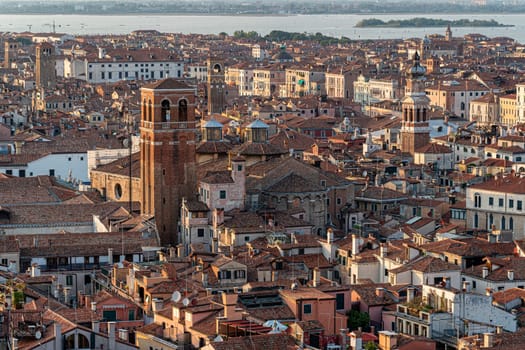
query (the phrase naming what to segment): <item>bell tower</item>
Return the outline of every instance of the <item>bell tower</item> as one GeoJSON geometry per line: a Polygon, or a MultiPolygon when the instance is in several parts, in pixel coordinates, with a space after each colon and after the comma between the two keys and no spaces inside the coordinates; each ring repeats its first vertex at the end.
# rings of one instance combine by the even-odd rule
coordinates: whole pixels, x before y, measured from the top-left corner
{"type": "Polygon", "coordinates": [[[161,241],[165,245],[170,244],[174,245],[178,243],[178,225],[182,197],[192,197],[196,191],[195,160],[195,144],[196,126],[194,109],[196,90],[183,82],[172,78],[168,78],[142,87],[141,92],[141,187],[142,193],[141,214],[154,216],[161,241]]]}
{"type": "Polygon", "coordinates": [[[222,61],[216,59],[208,58],[207,62],[208,86],[208,114],[222,113],[224,111],[225,101],[225,78],[224,65],[222,61]]]}
{"type": "Polygon", "coordinates": [[[407,80],[406,84],[405,95],[402,101],[401,149],[403,153],[408,153],[413,156],[415,152],[415,150],[429,143],[430,139],[429,132],[430,134],[428,118],[429,105],[430,101],[425,92],[425,79],[426,69],[420,65],[420,55],[416,52],[413,58],[413,65],[407,71],[407,80]]]}

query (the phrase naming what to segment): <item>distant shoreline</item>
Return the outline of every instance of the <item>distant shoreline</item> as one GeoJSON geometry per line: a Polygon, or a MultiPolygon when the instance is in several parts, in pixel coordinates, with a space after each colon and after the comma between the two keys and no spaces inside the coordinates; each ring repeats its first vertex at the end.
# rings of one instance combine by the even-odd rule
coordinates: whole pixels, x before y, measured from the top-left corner
{"type": "MultiPolygon", "coordinates": [[[[113,16],[117,17],[136,16],[185,16],[189,17],[196,16],[220,16],[259,17],[284,17],[307,16],[360,16],[360,17],[393,15],[398,16],[402,15],[413,16],[445,16],[449,15],[453,16],[466,14],[463,12],[449,12],[423,13],[419,12],[415,13],[407,12],[353,12],[331,13],[230,13],[226,12],[222,13],[196,12],[132,12],[98,13],[94,12],[86,13],[80,13],[76,12],[70,13],[31,12],[11,12],[7,11],[2,15],[23,16],[113,16]]],[[[520,15],[525,14],[525,11],[519,11],[515,12],[497,12],[501,15],[520,15]]],[[[494,13],[473,12],[471,14],[477,16],[489,15],[494,13]]],[[[498,23],[497,27],[513,27],[513,25],[507,25],[498,23]]],[[[488,28],[493,25],[487,25],[488,28]]]]}
{"type": "Polygon", "coordinates": [[[427,18],[416,18],[401,20],[393,20],[385,21],[374,18],[360,20],[355,26],[357,28],[420,28],[443,27],[449,26],[454,27],[514,27],[514,25],[501,24],[492,19],[490,20],[472,20],[466,19],[454,20],[450,20],[427,18]]]}

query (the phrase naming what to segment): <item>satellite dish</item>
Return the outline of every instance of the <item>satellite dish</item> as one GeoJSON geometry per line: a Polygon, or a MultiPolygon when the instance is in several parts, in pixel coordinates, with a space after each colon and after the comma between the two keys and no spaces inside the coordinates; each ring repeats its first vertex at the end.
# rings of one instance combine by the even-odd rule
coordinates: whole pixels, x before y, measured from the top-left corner
{"type": "Polygon", "coordinates": [[[184,298],[182,302],[184,306],[188,306],[190,302],[191,301],[187,298],[184,298]]]}
{"type": "Polygon", "coordinates": [[[174,302],[179,302],[181,298],[181,293],[178,291],[176,291],[172,293],[171,300],[174,302]]]}
{"type": "Polygon", "coordinates": [[[122,141],[124,147],[127,148],[129,147],[129,138],[128,140],[127,138],[122,141]]]}
{"type": "Polygon", "coordinates": [[[363,177],[366,177],[368,173],[367,172],[365,169],[362,174],[363,177]]]}
{"type": "Polygon", "coordinates": [[[40,338],[41,340],[42,334],[40,330],[39,330],[37,330],[34,335],[35,339],[39,340],[40,338]]]}

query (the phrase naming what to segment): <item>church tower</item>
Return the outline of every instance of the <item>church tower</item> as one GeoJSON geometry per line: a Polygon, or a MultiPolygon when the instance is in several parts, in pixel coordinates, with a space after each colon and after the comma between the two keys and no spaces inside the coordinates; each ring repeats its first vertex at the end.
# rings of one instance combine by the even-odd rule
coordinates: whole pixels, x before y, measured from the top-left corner
{"type": "Polygon", "coordinates": [[[179,80],[170,78],[143,86],[141,90],[141,103],[142,107],[141,118],[141,182],[142,196],[141,211],[143,215],[154,215],[162,245],[170,244],[174,245],[178,243],[178,223],[180,215],[180,206],[183,197],[192,198],[196,190],[195,159],[195,143],[196,127],[194,107],[196,90],[179,80]]]}
{"type": "Polygon", "coordinates": [[[224,65],[222,61],[216,59],[208,58],[207,62],[208,88],[208,114],[222,113],[224,111],[225,101],[225,78],[224,65]]]}
{"type": "Polygon", "coordinates": [[[35,78],[36,82],[37,88],[54,89],[56,85],[55,56],[54,53],[54,48],[51,44],[47,43],[42,43],[36,46],[35,78]]]}
{"type": "Polygon", "coordinates": [[[401,151],[414,156],[415,150],[429,143],[430,139],[429,130],[428,114],[430,101],[425,92],[425,77],[426,69],[420,65],[420,55],[416,52],[413,59],[413,65],[407,71],[407,79],[404,97],[402,101],[401,151]]]}
{"type": "Polygon", "coordinates": [[[11,40],[6,40],[4,44],[4,68],[11,68],[11,63],[16,60],[17,56],[18,48],[18,42],[11,40]]]}
{"type": "Polygon", "coordinates": [[[451,41],[452,39],[452,31],[450,25],[450,23],[447,27],[445,34],[445,40],[447,41],[451,41]]]}

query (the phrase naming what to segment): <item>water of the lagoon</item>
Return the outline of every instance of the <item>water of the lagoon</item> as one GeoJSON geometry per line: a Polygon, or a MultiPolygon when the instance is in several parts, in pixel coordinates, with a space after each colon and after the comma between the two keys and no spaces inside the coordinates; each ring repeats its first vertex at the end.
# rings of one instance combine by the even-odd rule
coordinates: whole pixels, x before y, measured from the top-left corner
{"type": "Polygon", "coordinates": [[[355,24],[362,19],[373,18],[381,19],[386,21],[392,19],[408,19],[416,17],[421,17],[456,20],[465,18],[487,20],[494,19],[502,24],[513,25],[515,27],[464,27],[452,28],[454,36],[460,36],[470,33],[480,33],[490,37],[507,36],[515,39],[521,43],[525,43],[525,14],[482,15],[460,14],[418,15],[414,14],[398,15],[383,15],[371,14],[369,15],[308,15],[286,16],[229,16],[173,15],[129,15],[117,16],[77,15],[0,15],[0,32],[21,32],[31,30],[31,32],[51,32],[54,21],[56,32],[76,34],[123,34],[140,29],[154,29],[162,32],[216,34],[222,32],[230,34],[237,30],[254,31],[264,35],[273,30],[281,30],[291,32],[321,33],[335,37],[345,36],[354,39],[381,39],[423,37],[427,34],[439,33],[444,34],[445,28],[436,27],[430,28],[355,28],[355,24]]]}

